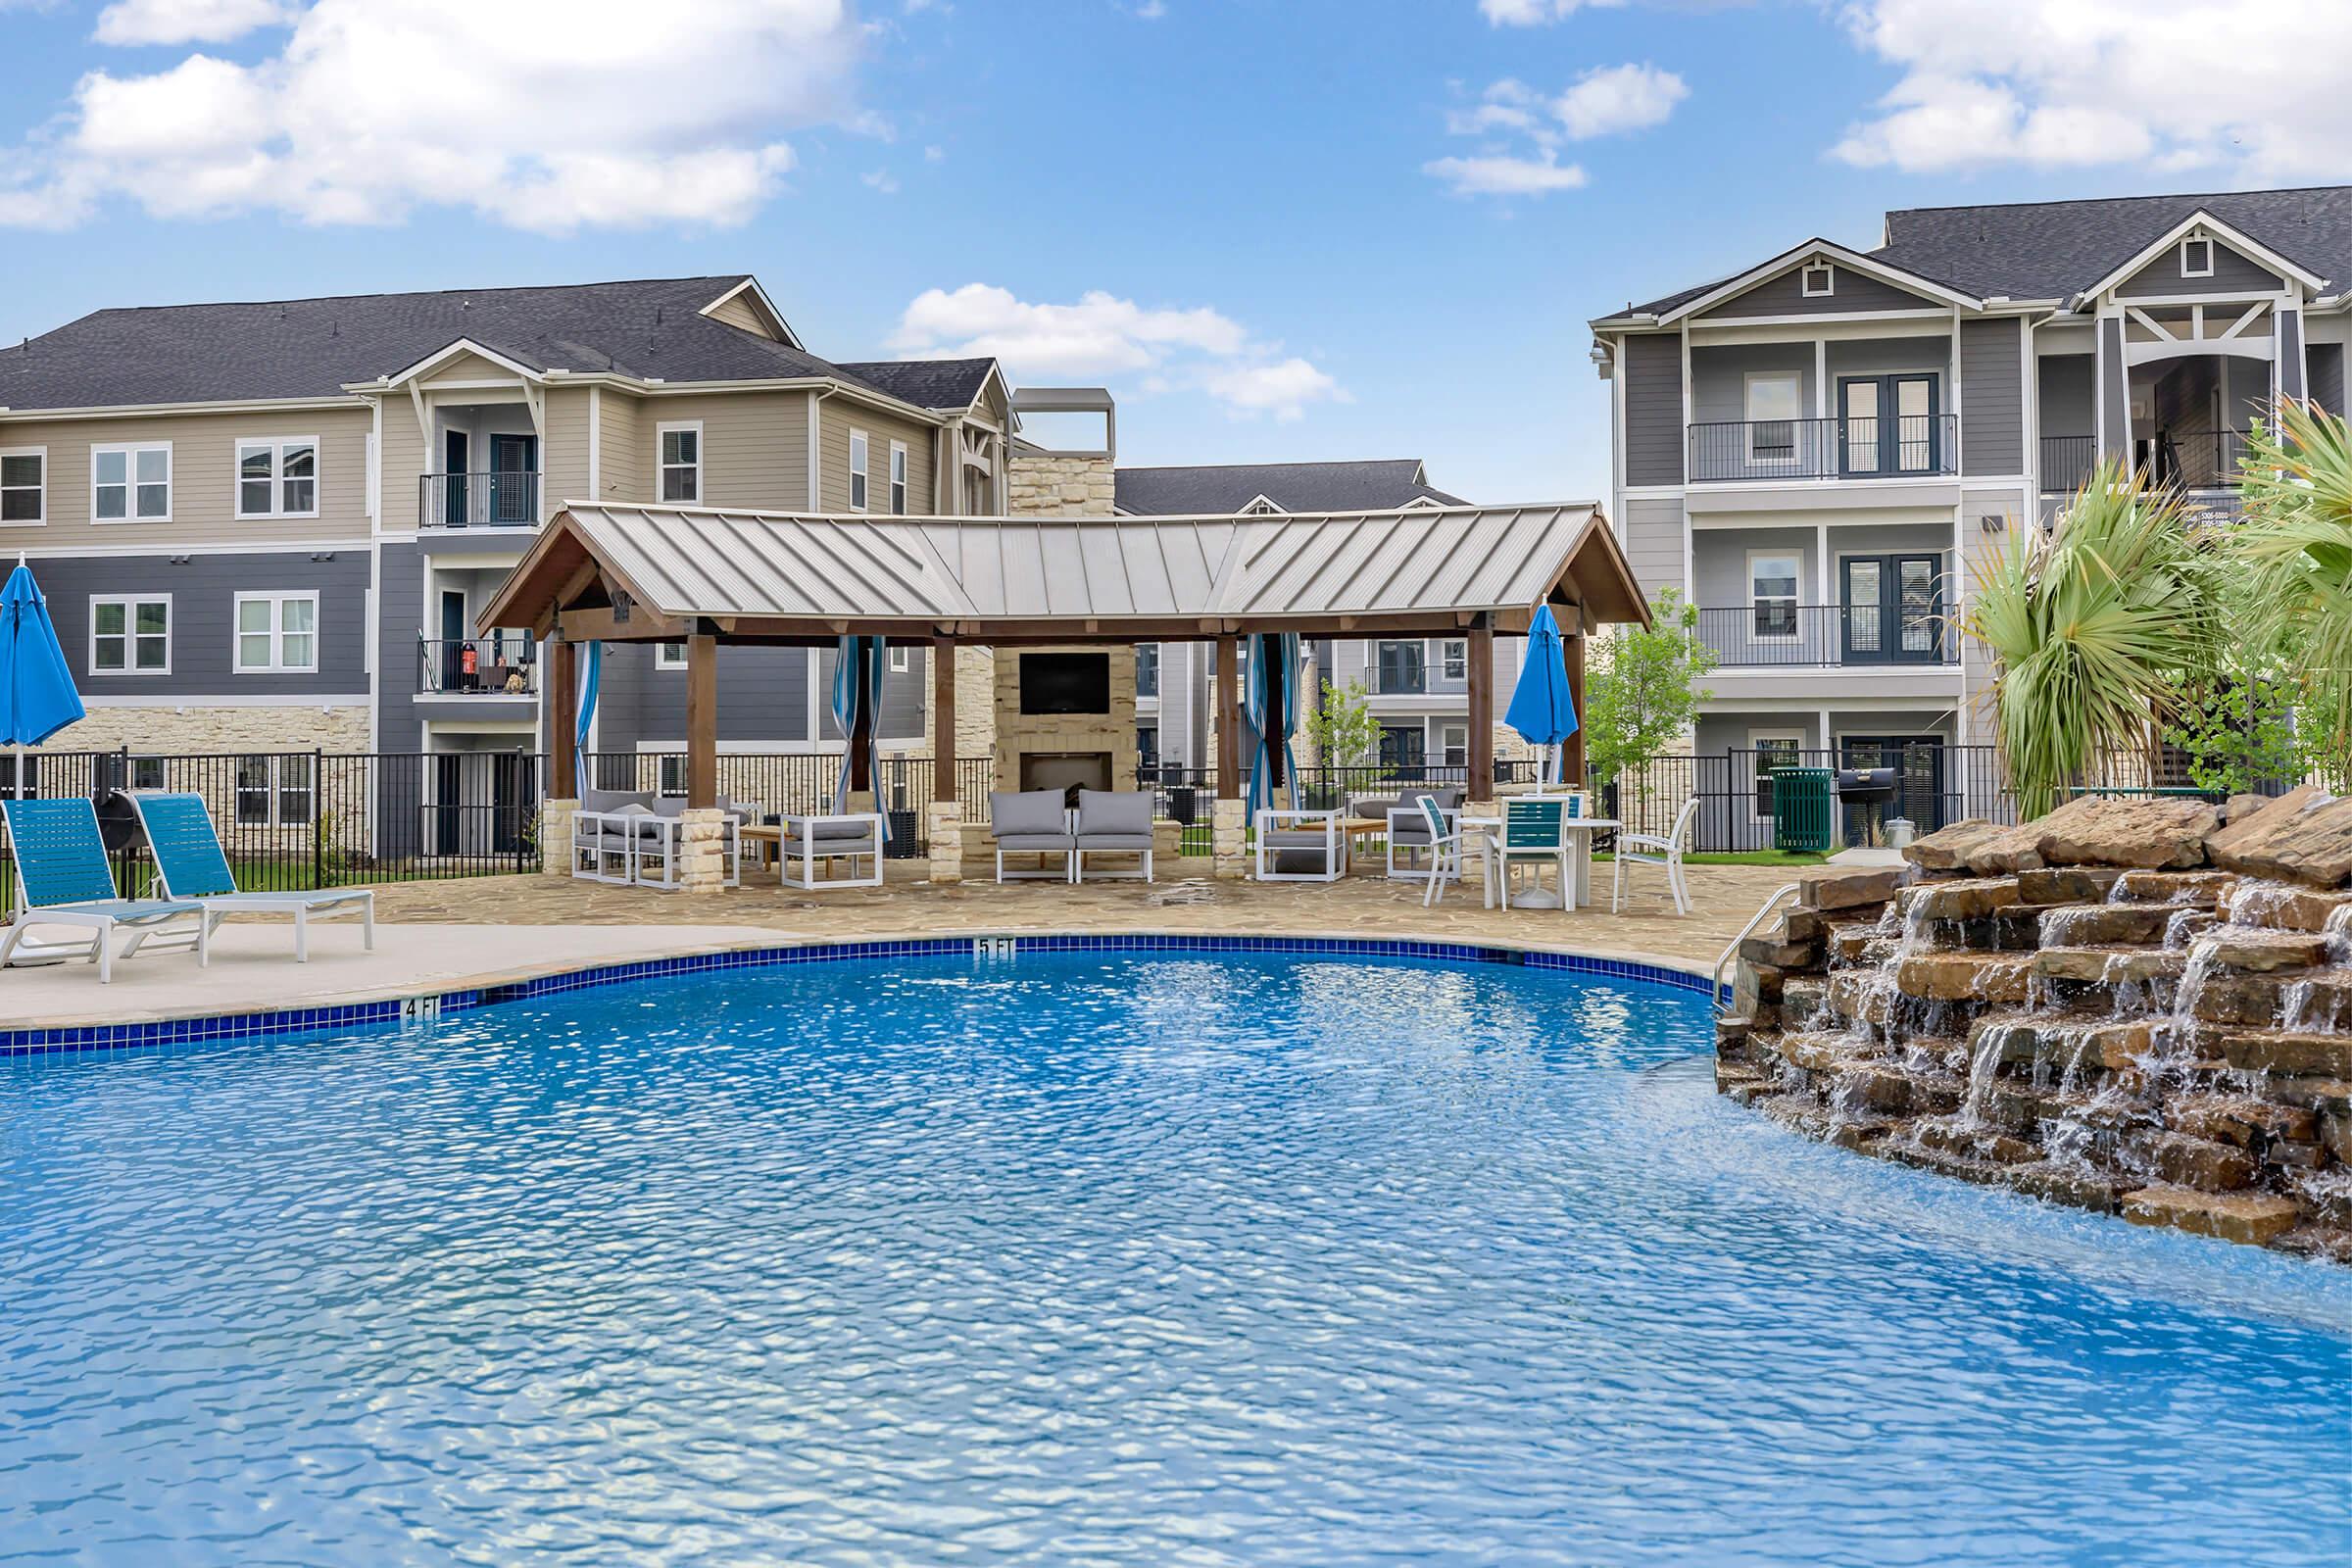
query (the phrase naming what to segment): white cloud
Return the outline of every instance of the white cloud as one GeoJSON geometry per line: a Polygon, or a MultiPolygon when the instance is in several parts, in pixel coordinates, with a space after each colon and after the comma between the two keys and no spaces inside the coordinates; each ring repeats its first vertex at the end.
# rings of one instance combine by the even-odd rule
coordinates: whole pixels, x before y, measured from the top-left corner
{"type": "Polygon", "coordinates": [[[901,187],[898,179],[887,171],[873,171],[860,175],[861,182],[870,188],[884,195],[893,195],[898,193],[901,187]]]}
{"type": "Polygon", "coordinates": [[[1892,90],[1832,148],[1833,155],[1851,164],[1925,172],[2007,163],[2048,168],[2127,164],[2172,173],[2207,169],[2232,179],[2340,178],[2352,172],[2352,7],[2335,0],[1854,0],[1842,16],[1858,45],[1905,73],[1892,90]]]}
{"type": "Polygon", "coordinates": [[[1479,0],[1479,11],[1493,26],[1534,26],[1559,21],[1588,6],[1597,9],[1622,4],[1624,0],[1479,0]]]}
{"type": "Polygon", "coordinates": [[[1442,158],[1425,163],[1423,172],[1446,181],[1456,195],[1540,195],[1561,190],[1581,188],[1589,179],[1580,165],[1559,165],[1548,151],[1539,157],[1529,158],[1498,155],[1442,158]]]}
{"type": "Polygon", "coordinates": [[[1530,197],[1583,187],[1589,178],[1581,165],[1559,162],[1558,151],[1564,143],[1647,128],[1665,122],[1690,90],[1679,75],[1645,63],[1589,69],[1559,96],[1548,100],[1522,80],[1505,76],[1488,87],[1475,105],[1449,112],[1446,123],[1450,134],[1485,138],[1475,155],[1443,157],[1423,164],[1423,172],[1446,182],[1452,194],[1530,197]]]}
{"type": "Polygon", "coordinates": [[[108,45],[163,45],[193,42],[221,42],[291,20],[287,5],[279,0],[119,0],[100,13],[93,37],[108,45]]]}
{"type": "Polygon", "coordinates": [[[1629,64],[1588,71],[1553,104],[1553,112],[1570,138],[1578,140],[1649,127],[1664,122],[1689,92],[1681,76],[1648,64],[1629,64]]]}
{"type": "MultiPolygon", "coordinates": [[[[850,86],[863,32],[844,0],[668,0],[659,28],[621,0],[317,0],[297,17],[279,52],[251,65],[195,53],[152,74],[88,73],[51,131],[0,160],[0,222],[73,224],[117,199],[173,218],[271,211],[308,222],[397,223],[421,205],[465,206],[490,221],[557,233],[583,226],[742,222],[778,192],[796,158],[782,131],[826,122],[873,133],[882,123],[851,103],[850,86]]],[[[123,0],[101,17],[101,29],[232,26],[238,0],[123,0]]]]}
{"type": "Polygon", "coordinates": [[[1004,361],[1015,382],[1132,377],[1147,391],[1178,386],[1202,389],[1234,413],[1298,417],[1307,404],[1346,397],[1332,377],[1302,359],[1281,357],[1278,344],[1253,339],[1242,324],[1212,308],[1149,308],[1103,291],[1091,291],[1069,304],[1027,302],[1002,286],[972,282],[952,290],[928,289],[907,306],[890,341],[893,348],[908,356],[994,356],[1004,361]]]}

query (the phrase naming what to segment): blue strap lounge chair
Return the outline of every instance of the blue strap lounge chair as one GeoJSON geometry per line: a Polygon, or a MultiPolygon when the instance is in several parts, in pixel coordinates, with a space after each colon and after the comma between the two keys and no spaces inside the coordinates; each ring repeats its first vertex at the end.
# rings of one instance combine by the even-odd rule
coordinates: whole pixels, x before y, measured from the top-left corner
{"type": "Polygon", "coordinates": [[[28,932],[38,926],[76,926],[93,932],[85,956],[99,965],[101,983],[111,983],[112,952],[108,941],[118,927],[134,932],[122,954],[126,958],[166,928],[184,920],[200,965],[208,963],[210,926],[201,904],[170,900],[130,900],[118,897],[93,804],[85,798],[0,801],[17,872],[18,906],[0,942],[0,967],[15,959],[58,956],[62,945],[24,946],[28,932]]]}
{"type": "Polygon", "coordinates": [[[192,794],[133,793],[130,797],[144,828],[164,891],[172,899],[193,901],[207,911],[208,932],[229,913],[291,913],[295,923],[295,955],[298,962],[308,962],[308,921],[312,915],[355,908],[362,918],[364,947],[371,952],[375,944],[371,889],[248,892],[239,890],[202,797],[192,794]]]}

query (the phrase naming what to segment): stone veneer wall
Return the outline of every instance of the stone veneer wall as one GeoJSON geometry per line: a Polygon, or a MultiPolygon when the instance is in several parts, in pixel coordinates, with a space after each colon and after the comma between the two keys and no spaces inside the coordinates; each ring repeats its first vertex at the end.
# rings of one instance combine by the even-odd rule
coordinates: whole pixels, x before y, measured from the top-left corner
{"type": "Polygon", "coordinates": [[[1015,451],[1009,460],[1007,471],[1008,509],[1012,515],[1109,515],[1115,503],[1114,464],[1108,457],[1015,451]]]}
{"type": "Polygon", "coordinates": [[[1131,648],[1093,647],[1003,649],[996,651],[994,676],[995,744],[993,751],[998,790],[1018,790],[1021,757],[1029,753],[1110,753],[1113,789],[1131,789],[1141,762],[1136,736],[1135,658],[1131,648]],[[1102,654],[1109,661],[1109,711],[1105,714],[1028,714],[1021,712],[1018,668],[1020,655],[1059,651],[1102,654]]]}
{"type": "Polygon", "coordinates": [[[1907,868],[1815,871],[1778,926],[1741,943],[1733,1010],[1718,1022],[1718,1089],[1809,1136],[1924,1169],[2154,1225],[2352,1262],[2352,803],[2304,788],[2273,802],[2242,796],[2222,812],[2192,801],[2082,799],[2022,827],[1964,821],[1910,846],[1907,868]]]}
{"type": "Polygon", "coordinates": [[[333,754],[372,753],[368,710],[365,705],[303,706],[157,706],[90,708],[85,717],[52,737],[42,749],[53,752],[127,750],[138,755],[286,753],[318,750],[333,754]]]}

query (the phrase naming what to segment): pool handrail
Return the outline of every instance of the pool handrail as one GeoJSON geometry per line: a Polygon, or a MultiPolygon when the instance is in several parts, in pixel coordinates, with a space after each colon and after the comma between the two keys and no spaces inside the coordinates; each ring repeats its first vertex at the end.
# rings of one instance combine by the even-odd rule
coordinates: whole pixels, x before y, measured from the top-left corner
{"type": "Polygon", "coordinates": [[[1791,882],[1783,885],[1774,892],[1740,929],[1718,957],[1711,973],[1710,995],[1714,1010],[1720,1015],[1728,1010],[1723,978],[1724,969],[1735,957],[1741,944],[1775,911],[1781,901],[1800,891],[1801,883],[1791,882]]]}

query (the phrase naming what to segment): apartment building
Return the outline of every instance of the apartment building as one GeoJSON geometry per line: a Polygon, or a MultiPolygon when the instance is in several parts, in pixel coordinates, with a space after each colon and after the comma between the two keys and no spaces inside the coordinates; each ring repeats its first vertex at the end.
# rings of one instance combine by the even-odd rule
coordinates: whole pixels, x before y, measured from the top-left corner
{"type": "MultiPolygon", "coordinates": [[[[0,546],[32,560],[90,712],[51,748],[130,751],[135,784],[142,754],[238,753],[238,811],[307,813],[311,751],[429,754],[410,800],[378,804],[384,831],[455,852],[471,819],[458,806],[529,799],[543,733],[536,648],[523,631],[480,631],[474,615],[543,523],[566,502],[609,500],[838,513],[1004,513],[1009,392],[994,360],[834,363],[811,354],[751,275],[102,311],[0,353],[0,546]]],[[[830,655],[784,649],[728,649],[721,671],[727,745],[763,752],[839,749],[826,701],[830,655]]],[[[605,660],[595,749],[682,754],[683,659],[616,645],[605,660]]],[[[923,650],[904,649],[884,736],[920,744],[923,650]]],[[[491,811],[483,831],[515,832],[528,813],[491,811]]]]}
{"type": "MultiPolygon", "coordinates": [[[[1420,459],[1181,466],[1119,466],[1114,473],[1115,511],[1126,515],[1221,515],[1454,506],[1469,504],[1431,485],[1420,459]]],[[[1310,647],[1314,679],[1361,688],[1382,728],[1381,761],[1407,774],[1426,766],[1465,766],[1468,747],[1467,640],[1410,639],[1373,642],[1321,640],[1310,647]]],[[[1190,770],[1208,766],[1214,672],[1212,644],[1150,645],[1139,651],[1139,743],[1146,760],[1190,770]]],[[[1517,674],[1517,639],[1496,640],[1497,690],[1508,691],[1517,674]]]]}
{"type": "Polygon", "coordinates": [[[1969,805],[1946,764],[1950,749],[1985,740],[1977,704],[1987,670],[1949,618],[1965,605],[1972,557],[2006,530],[2045,525],[2101,460],[2127,461],[2182,491],[2197,508],[2228,515],[2246,428],[2276,397],[2309,397],[2341,413],[2352,308],[2352,187],[1904,210],[1887,214],[1881,244],[1865,252],[1813,238],[1733,274],[1593,318],[1593,360],[1611,388],[1611,517],[1645,587],[1677,586],[1698,608],[1700,635],[1721,659],[1692,744],[1698,755],[1740,758],[1748,780],[1730,791],[1768,817],[1772,762],[1825,750],[1845,765],[1897,765],[1910,815],[1938,819],[1969,805]]]}

